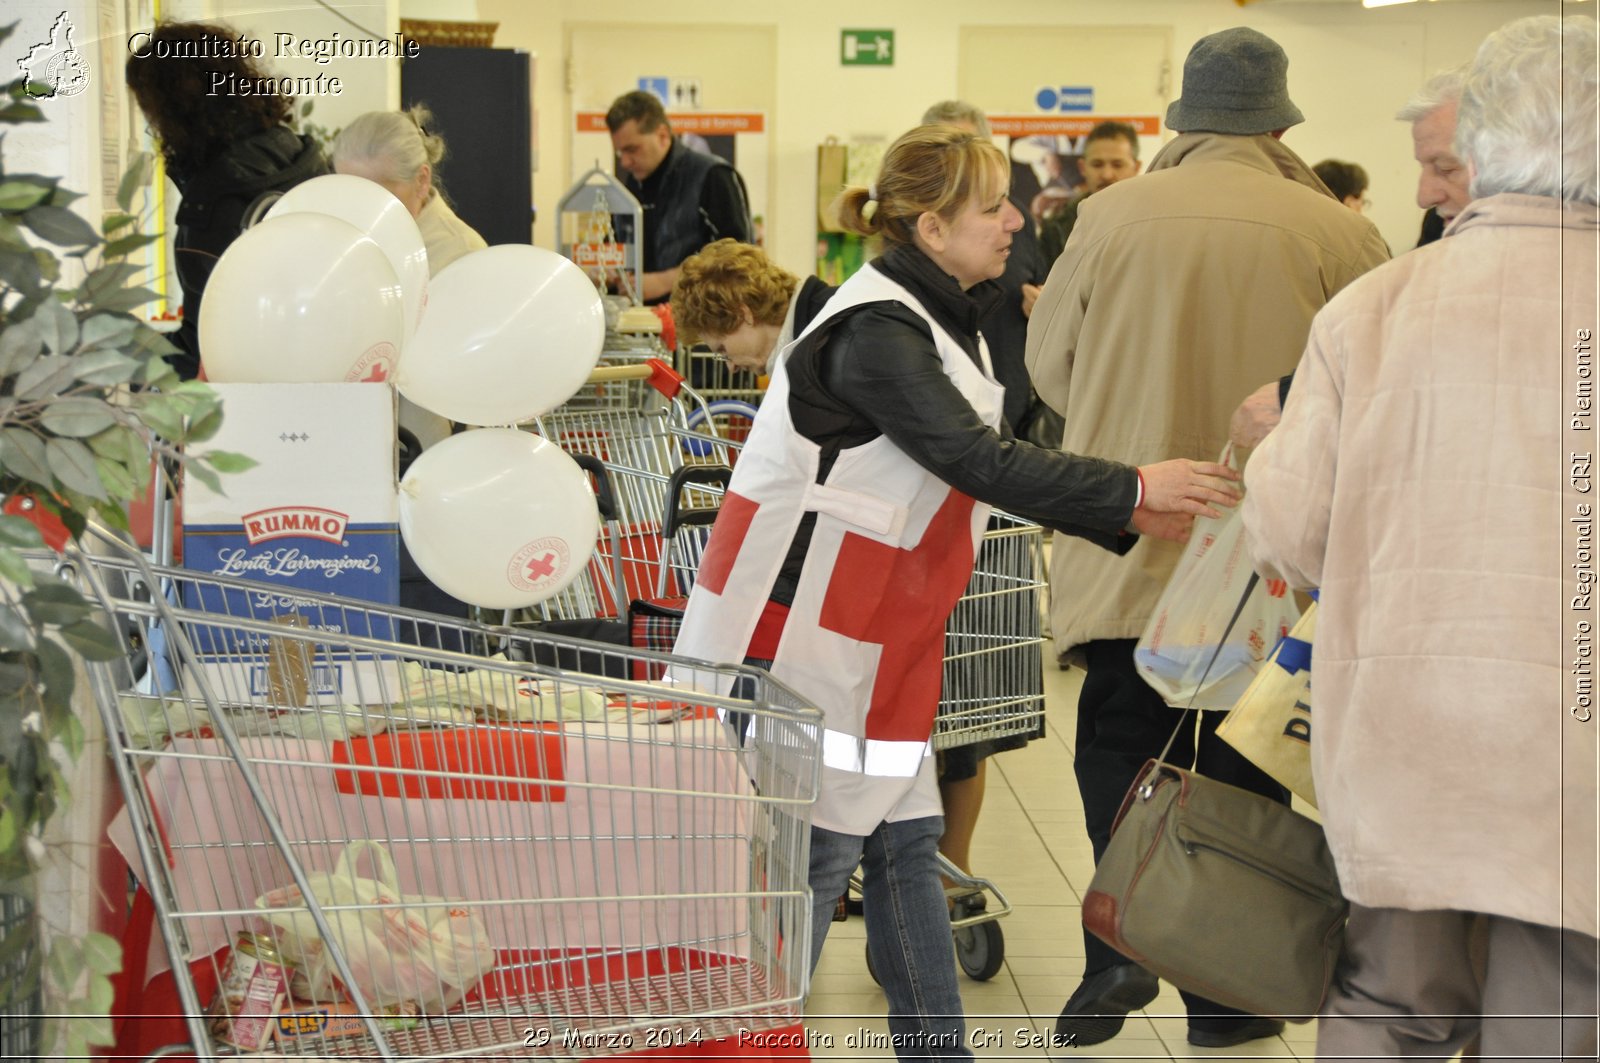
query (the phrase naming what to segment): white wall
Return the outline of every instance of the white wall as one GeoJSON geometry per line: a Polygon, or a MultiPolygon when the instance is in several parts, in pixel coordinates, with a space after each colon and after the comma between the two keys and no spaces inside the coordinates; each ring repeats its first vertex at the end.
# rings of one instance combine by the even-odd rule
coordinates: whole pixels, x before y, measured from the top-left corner
{"type": "MultiPolygon", "coordinates": [[[[476,0],[477,18],[501,23],[494,43],[540,54],[534,102],[540,113],[537,243],[552,244],[554,206],[570,180],[568,111],[562,57],[566,23],[621,21],[673,23],[748,22],[775,24],[778,29],[778,103],[771,125],[779,187],[768,229],[770,249],[784,266],[800,274],[813,271],[814,148],[828,136],[894,135],[916,122],[929,102],[955,94],[959,29],[963,25],[1165,25],[1173,27],[1174,72],[1197,37],[1231,25],[1249,25],[1315,49],[1312,54],[1290,54],[1295,100],[1309,119],[1285,139],[1312,162],[1328,154],[1358,160],[1372,173],[1376,220],[1397,251],[1412,246],[1421,212],[1412,205],[1415,174],[1408,131],[1391,117],[1405,99],[1362,99],[1360,113],[1351,113],[1351,98],[1378,94],[1376,86],[1418,85],[1433,71],[1468,59],[1487,32],[1513,18],[1563,9],[1558,0],[1497,0],[1417,4],[1367,11],[1355,0],[1336,2],[1258,2],[1242,8],[1232,0],[1039,0],[883,0],[865,7],[856,0],[811,0],[805,4],[735,5],[723,0],[552,0],[476,0]],[[898,55],[893,68],[842,68],[838,62],[839,30],[851,25],[895,28],[898,55]],[[1355,144],[1323,133],[1367,130],[1368,139],[1355,144]],[[1296,63],[1313,66],[1322,75],[1308,83],[1296,77],[1296,63]],[[1365,45],[1346,65],[1338,61],[1352,39],[1365,45]],[[1410,42],[1400,46],[1384,44],[1389,32],[1410,42]]],[[[657,72],[666,57],[640,56],[640,74],[657,72]]]]}

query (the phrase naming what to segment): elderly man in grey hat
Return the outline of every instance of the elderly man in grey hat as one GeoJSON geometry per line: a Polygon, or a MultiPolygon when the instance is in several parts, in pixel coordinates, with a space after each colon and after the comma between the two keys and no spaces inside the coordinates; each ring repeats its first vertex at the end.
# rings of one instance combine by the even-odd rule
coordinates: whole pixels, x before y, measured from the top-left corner
{"type": "MultiPolygon", "coordinates": [[[[1156,155],[1145,177],[1113,185],[1084,202],[1072,238],[1050,273],[1030,321],[1026,361],[1039,396],[1066,419],[1062,449],[1138,464],[1169,455],[1213,460],[1223,451],[1237,397],[1292,370],[1305,347],[1312,317],[1338,290],[1389,256],[1373,223],[1342,206],[1280,137],[1304,118],[1287,94],[1287,56],[1275,42],[1255,30],[1235,27],[1196,42],[1185,61],[1181,98],[1170,105],[1166,123],[1179,134],[1156,155]]],[[[1142,541],[1124,557],[1101,556],[1058,538],[1051,556],[1051,617],[1056,650],[1086,667],[1077,720],[1074,767],[1095,859],[1103,854],[1119,804],[1143,762],[1159,753],[1179,719],[1134,669],[1133,650],[1183,549],[1176,544],[1142,541]]],[[[1087,1047],[1120,1033],[1127,1014],[1152,1002],[1159,988],[1155,977],[1087,932],[1084,979],[1063,1008],[1056,1029],[1063,1042],[1087,1047]]],[[[1281,800],[1284,791],[1215,737],[1215,713],[1176,740],[1168,760],[1281,800]]],[[[1281,1032],[1282,1023],[1243,1014],[1185,992],[1190,1044],[1221,1048],[1281,1032]]]]}

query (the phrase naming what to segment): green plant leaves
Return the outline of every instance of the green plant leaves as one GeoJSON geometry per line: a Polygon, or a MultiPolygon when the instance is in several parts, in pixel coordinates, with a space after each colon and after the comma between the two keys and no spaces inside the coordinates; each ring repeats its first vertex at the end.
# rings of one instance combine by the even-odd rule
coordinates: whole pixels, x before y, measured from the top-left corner
{"type": "MultiPolygon", "coordinates": [[[[33,630],[22,613],[11,605],[0,606],[0,650],[11,651],[23,651],[31,649],[33,644],[33,630]]],[[[4,849],[5,845],[0,845],[0,850],[4,849]]]]}
{"type": "Polygon", "coordinates": [[[112,407],[102,399],[85,397],[77,398],[61,398],[52,403],[40,414],[39,421],[47,429],[61,436],[80,438],[92,437],[117,423],[112,407]]]}
{"type": "Polygon", "coordinates": [[[0,333],[0,376],[11,375],[19,371],[39,356],[44,341],[38,322],[32,316],[26,319],[10,321],[0,333]]]}
{"type": "Polygon", "coordinates": [[[75,357],[75,375],[78,382],[94,386],[112,386],[130,381],[139,369],[139,363],[114,349],[90,350],[75,357]]]}
{"type": "Polygon", "coordinates": [[[119,640],[107,630],[90,620],[84,620],[62,627],[60,633],[68,645],[87,660],[96,661],[107,661],[114,660],[123,655],[125,651],[119,640]]]}
{"type": "Polygon", "coordinates": [[[107,243],[103,249],[103,253],[106,258],[114,258],[129,254],[146,246],[160,239],[159,234],[133,234],[124,237],[120,237],[107,243]]]}
{"type": "Polygon", "coordinates": [[[0,183],[0,211],[13,212],[20,212],[45,202],[50,196],[53,189],[51,185],[31,178],[18,178],[0,183]]]}
{"type": "Polygon", "coordinates": [[[52,472],[64,487],[96,500],[108,500],[109,496],[97,473],[94,456],[87,446],[75,439],[65,438],[51,438],[46,444],[47,461],[52,472]]]}
{"type": "Polygon", "coordinates": [[[87,967],[93,974],[108,975],[119,973],[122,968],[122,949],[117,939],[102,933],[90,933],[84,936],[82,943],[84,960],[87,967]]]}
{"type": "Polygon", "coordinates": [[[100,308],[100,300],[119,290],[132,278],[145,270],[143,265],[135,263],[116,262],[104,265],[90,272],[76,292],[76,299],[94,309],[100,308]]]}
{"type": "Polygon", "coordinates": [[[47,242],[62,247],[91,247],[101,242],[100,236],[88,222],[70,210],[62,207],[41,204],[21,214],[22,223],[36,235],[47,242]]]}
{"type": "Polygon", "coordinates": [[[33,590],[23,595],[22,602],[29,610],[36,622],[58,626],[68,626],[84,620],[90,612],[90,606],[73,586],[59,580],[46,580],[40,582],[33,590]]]}
{"type": "Polygon", "coordinates": [[[54,354],[67,355],[78,344],[79,328],[77,318],[69,309],[57,302],[44,302],[30,318],[37,323],[40,335],[46,347],[54,354]]]}
{"type": "Polygon", "coordinates": [[[257,461],[245,455],[232,452],[217,450],[207,451],[203,458],[220,473],[228,474],[244,472],[259,465],[257,461]]]}
{"type": "Polygon", "coordinates": [[[0,516],[0,545],[22,549],[31,549],[43,547],[43,541],[36,526],[30,521],[20,516],[5,514],[0,516]]]}
{"type": "Polygon", "coordinates": [[[10,427],[0,430],[0,463],[11,474],[48,488],[52,483],[52,476],[49,466],[44,442],[30,431],[22,428],[10,427]]]}
{"type": "Polygon", "coordinates": [[[150,184],[153,171],[153,157],[147,152],[140,152],[131,161],[129,166],[120,180],[116,196],[118,206],[122,212],[130,212],[132,208],[133,196],[139,189],[150,184]]]}
{"type": "Polygon", "coordinates": [[[17,375],[14,387],[14,395],[19,399],[30,401],[56,395],[70,386],[74,379],[74,367],[71,359],[60,355],[52,355],[39,358],[17,375]]]}

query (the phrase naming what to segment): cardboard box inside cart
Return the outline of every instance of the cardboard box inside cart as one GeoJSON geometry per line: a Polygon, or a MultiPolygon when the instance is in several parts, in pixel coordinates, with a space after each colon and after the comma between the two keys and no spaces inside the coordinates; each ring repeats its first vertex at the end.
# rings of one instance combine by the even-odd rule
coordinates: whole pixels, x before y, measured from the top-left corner
{"type": "MultiPolygon", "coordinates": [[[[271,593],[191,589],[187,607],[258,618],[341,636],[346,616],[328,616],[294,595],[297,589],[393,606],[399,600],[399,552],[395,401],[391,388],[369,384],[216,384],[225,411],[220,432],[203,446],[244,454],[260,464],[244,473],[223,476],[221,495],[189,476],[184,484],[182,531],[185,567],[198,573],[260,581],[281,588],[271,593]]],[[[320,644],[314,657],[304,661],[303,645],[219,625],[191,633],[205,672],[223,701],[263,701],[284,705],[372,702],[377,690],[394,690],[395,662],[320,644]]],[[[382,622],[351,633],[391,641],[394,633],[382,622]]]]}

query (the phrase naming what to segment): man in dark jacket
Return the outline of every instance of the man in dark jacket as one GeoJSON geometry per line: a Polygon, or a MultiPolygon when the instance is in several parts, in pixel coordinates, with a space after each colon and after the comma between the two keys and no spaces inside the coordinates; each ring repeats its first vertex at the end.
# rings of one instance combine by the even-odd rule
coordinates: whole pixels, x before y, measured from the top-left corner
{"type": "Polygon", "coordinates": [[[721,158],[689,149],[673,132],[660,101],[648,92],[636,91],[619,96],[607,112],[606,121],[626,189],[638,199],[644,212],[642,240],[643,291],[637,294],[647,304],[668,299],[682,261],[716,239],[731,238],[747,243],[755,242],[744,181],[733,167],[721,158]]]}
{"type": "Polygon", "coordinates": [[[171,338],[180,351],[168,359],[185,380],[197,376],[201,362],[198,328],[203,292],[219,257],[275,196],[306,180],[332,171],[315,141],[292,130],[293,101],[279,94],[209,93],[213,78],[225,74],[235,83],[259,84],[268,80],[256,61],[235,46],[237,35],[221,24],[165,22],[149,33],[149,47],[130,54],[125,67],[126,81],[159,142],[167,173],[183,197],[175,218],[174,265],[183,298],[183,324],[171,338]]]}

